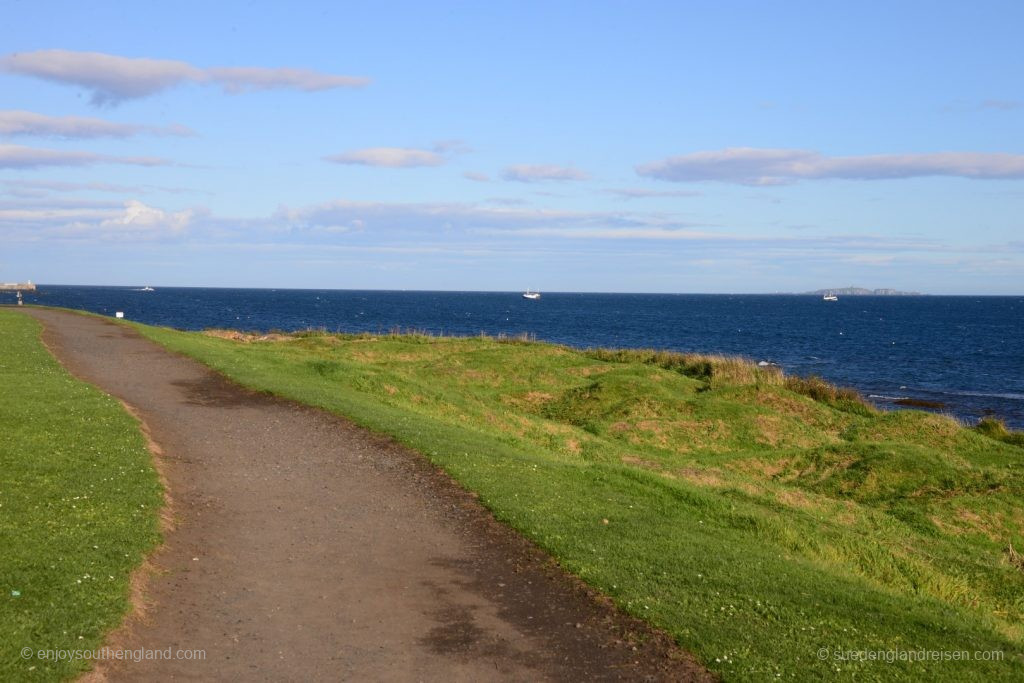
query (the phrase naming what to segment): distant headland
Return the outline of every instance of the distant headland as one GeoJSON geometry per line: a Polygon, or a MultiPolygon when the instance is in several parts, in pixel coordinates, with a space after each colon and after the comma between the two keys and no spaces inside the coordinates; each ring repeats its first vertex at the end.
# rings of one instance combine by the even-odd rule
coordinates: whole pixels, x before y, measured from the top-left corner
{"type": "Polygon", "coordinates": [[[825,295],[830,293],[839,296],[858,296],[862,295],[885,296],[922,296],[922,292],[904,291],[887,288],[871,289],[849,286],[851,287],[822,289],[804,293],[810,295],[825,295]]]}

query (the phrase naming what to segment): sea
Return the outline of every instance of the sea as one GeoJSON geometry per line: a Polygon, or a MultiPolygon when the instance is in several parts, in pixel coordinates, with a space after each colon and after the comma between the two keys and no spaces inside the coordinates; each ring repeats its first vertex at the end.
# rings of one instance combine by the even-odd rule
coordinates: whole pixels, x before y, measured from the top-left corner
{"type": "MultiPolygon", "coordinates": [[[[537,339],[581,348],[602,347],[647,348],[740,355],[760,363],[777,365],[790,374],[820,376],[834,383],[855,388],[882,409],[900,409],[897,401],[914,400],[937,404],[933,409],[972,423],[985,416],[997,416],[1016,429],[1024,429],[1024,296],[845,296],[832,303],[810,295],[632,294],[544,292],[540,300],[525,300],[519,292],[386,291],[156,287],[153,292],[137,287],[108,287],[43,285],[25,296],[26,303],[75,308],[109,316],[121,310],[126,319],[187,330],[230,328],[251,331],[322,329],[332,332],[420,331],[448,335],[530,335],[537,339]]],[[[0,292],[0,303],[13,303],[13,293],[0,292]]]]}

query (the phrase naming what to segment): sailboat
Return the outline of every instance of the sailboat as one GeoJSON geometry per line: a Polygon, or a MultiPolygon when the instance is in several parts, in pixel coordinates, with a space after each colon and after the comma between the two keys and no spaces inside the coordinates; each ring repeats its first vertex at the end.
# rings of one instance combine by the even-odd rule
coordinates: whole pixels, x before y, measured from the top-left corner
{"type": "Polygon", "coordinates": [[[524,293],[522,295],[523,298],[533,300],[538,300],[541,298],[541,294],[538,292],[534,292],[529,289],[524,293]]]}

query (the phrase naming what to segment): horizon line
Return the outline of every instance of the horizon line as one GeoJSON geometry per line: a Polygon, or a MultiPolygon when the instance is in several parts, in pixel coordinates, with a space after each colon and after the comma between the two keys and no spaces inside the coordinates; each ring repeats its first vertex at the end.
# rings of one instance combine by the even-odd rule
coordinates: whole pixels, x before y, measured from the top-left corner
{"type": "MultiPolygon", "coordinates": [[[[37,283],[36,287],[97,287],[118,289],[148,286],[166,289],[229,289],[267,291],[281,290],[292,291],[328,291],[418,293],[510,294],[519,293],[524,290],[512,289],[437,289],[403,288],[394,289],[347,287],[269,286],[188,285],[104,284],[37,283]]],[[[808,291],[721,291],[717,292],[701,291],[607,291],[585,290],[539,290],[551,294],[598,294],[621,295],[674,295],[681,296],[696,295],[719,296],[813,296],[824,290],[831,289],[826,287],[808,291]]],[[[867,294],[845,295],[859,297],[864,296],[899,297],[931,297],[940,296],[963,297],[979,296],[986,297],[1007,297],[1024,296],[1024,292],[1020,293],[953,293],[939,294],[923,292],[912,294],[884,295],[867,294]]],[[[846,289],[852,287],[867,289],[892,289],[896,291],[905,291],[890,287],[878,288],[847,286],[832,289],[846,289]]]]}

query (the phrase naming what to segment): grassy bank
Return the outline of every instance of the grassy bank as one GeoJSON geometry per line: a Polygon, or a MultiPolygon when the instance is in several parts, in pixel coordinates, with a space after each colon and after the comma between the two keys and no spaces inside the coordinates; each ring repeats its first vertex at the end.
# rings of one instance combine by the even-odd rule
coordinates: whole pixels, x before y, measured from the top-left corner
{"type": "Polygon", "coordinates": [[[129,575],[159,539],[157,515],[162,501],[161,488],[139,427],[117,401],[69,376],[40,343],[40,325],[26,316],[0,309],[0,680],[64,680],[89,667],[85,661],[55,661],[35,656],[37,650],[91,650],[101,646],[105,633],[117,626],[129,608],[129,575]],[[33,652],[28,658],[21,656],[24,647],[33,652]]]}
{"type": "Polygon", "coordinates": [[[1024,636],[1024,565],[1015,550],[1024,549],[1024,450],[993,428],[967,430],[948,418],[921,412],[878,413],[849,393],[817,381],[796,379],[734,359],[626,351],[578,351],[552,345],[480,338],[440,338],[418,335],[346,336],[311,333],[253,338],[231,333],[201,334],[138,326],[143,333],[174,350],[193,356],[243,384],[337,412],[417,449],[477,493],[494,514],[552,553],[566,568],[612,597],[622,608],[665,629],[727,680],[817,680],[839,674],[840,680],[1021,680],[1024,636]],[[898,661],[907,652],[1001,652],[1001,661],[898,661]],[[836,651],[892,651],[893,663],[835,656],[836,651]]]}

